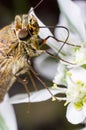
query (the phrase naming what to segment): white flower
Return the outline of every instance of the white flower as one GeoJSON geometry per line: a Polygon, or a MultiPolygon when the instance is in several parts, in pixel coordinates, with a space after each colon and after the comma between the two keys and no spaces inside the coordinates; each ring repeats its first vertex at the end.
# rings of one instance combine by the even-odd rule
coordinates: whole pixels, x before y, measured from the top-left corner
{"type": "MultiPolygon", "coordinates": [[[[66,0],[64,3],[64,0],[58,0],[58,2],[60,9],[61,13],[60,17],[61,17],[59,20],[59,24],[62,25],[66,26],[70,31],[70,35],[72,33],[74,37],[75,34],[75,39],[77,34],[79,39],[79,40],[77,38],[77,40],[72,42],[76,43],[78,42],[76,41],[78,40],[79,41],[78,45],[80,42],[84,42],[86,39],[85,33],[86,35],[86,33],[84,21],[83,22],[81,11],[78,5],[73,2],[74,1],[68,0],[66,0]]],[[[59,29],[56,29],[56,34],[58,30],[59,29]]],[[[63,33],[61,36],[64,35],[63,33]]]]}
{"type": "MultiPolygon", "coordinates": [[[[84,12],[80,12],[83,10],[80,10],[79,6],[77,4],[70,0],[65,0],[67,1],[62,0],[58,0],[59,7],[61,12],[59,20],[59,23],[56,25],[59,25],[67,27],[69,30],[69,37],[67,41],[67,43],[70,43],[75,45],[79,45],[84,44],[82,43],[86,41],[86,33],[85,22],[83,21],[82,14],[84,12]]],[[[71,56],[74,56],[75,55],[74,48],[76,48],[76,47],[68,45],[65,44],[61,51],[64,52],[64,53],[66,57],[65,57],[61,55],[65,60],[70,60],[71,62],[71,56]]],[[[55,34],[58,39],[65,41],[66,37],[67,37],[67,33],[63,30],[65,29],[60,29],[56,28],[55,30],[55,34]]],[[[62,46],[63,42],[62,44],[59,46],[62,46]]]]}
{"type": "Polygon", "coordinates": [[[86,70],[80,67],[79,67],[72,69],[66,72],[66,76],[65,79],[67,86],[67,88],[63,88],[57,87],[59,90],[61,94],[61,90],[63,94],[64,91],[65,97],[58,97],[59,100],[64,100],[64,99],[66,100],[65,105],[68,105],[67,108],[66,116],[67,120],[73,124],[77,124],[81,123],[85,120],[86,116],[86,70]],[[66,89],[65,91],[63,90],[66,89]]]}
{"type": "Polygon", "coordinates": [[[9,99],[8,95],[6,95],[3,102],[1,103],[0,104],[0,130],[17,130],[17,124],[15,115],[14,110],[11,104],[10,105],[8,101],[9,99]]]}

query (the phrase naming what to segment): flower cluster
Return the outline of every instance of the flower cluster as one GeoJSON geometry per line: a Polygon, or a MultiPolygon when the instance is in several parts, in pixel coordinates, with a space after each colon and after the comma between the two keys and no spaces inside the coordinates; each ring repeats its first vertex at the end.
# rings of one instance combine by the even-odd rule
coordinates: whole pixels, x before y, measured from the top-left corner
{"type": "MultiPolygon", "coordinates": [[[[65,2],[62,0],[58,0],[59,5],[61,12],[59,23],[59,25],[63,25],[69,29],[70,33],[70,34],[69,38],[67,42],[69,43],[73,43],[74,44],[73,48],[65,44],[61,51],[62,51],[67,55],[62,57],[65,59],[65,62],[62,61],[57,65],[57,72],[55,77],[53,81],[54,82],[54,86],[56,85],[60,92],[60,93],[64,93],[66,95],[63,97],[58,97],[59,100],[65,100],[65,104],[63,105],[67,106],[67,109],[66,116],[69,122],[70,122],[73,124],[78,124],[84,122],[85,122],[86,118],[86,42],[86,35],[85,22],[82,16],[82,9],[81,11],[78,5],[70,0],[66,0],[65,2]],[[67,86],[62,88],[58,87],[59,84],[65,86],[67,86]],[[67,61],[71,62],[68,65],[66,62],[67,61]],[[78,44],[81,47],[77,47],[78,44]]],[[[63,33],[56,29],[55,32],[57,38],[58,36],[61,40],[63,37],[63,36],[59,34],[63,33]]]]}

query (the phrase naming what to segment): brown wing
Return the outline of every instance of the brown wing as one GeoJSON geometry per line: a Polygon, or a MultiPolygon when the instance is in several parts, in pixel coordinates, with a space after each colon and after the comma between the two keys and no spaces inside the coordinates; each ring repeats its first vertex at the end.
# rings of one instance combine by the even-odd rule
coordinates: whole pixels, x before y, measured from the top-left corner
{"type": "Polygon", "coordinates": [[[14,32],[11,28],[11,25],[9,25],[0,30],[0,102],[2,101],[5,94],[8,90],[10,86],[11,86],[14,79],[13,75],[12,74],[12,66],[11,59],[7,57],[6,52],[7,54],[7,50],[9,50],[9,49],[13,43],[15,43],[17,39],[16,40],[16,36],[14,32]]]}
{"type": "Polygon", "coordinates": [[[17,38],[15,32],[12,28],[11,25],[9,25],[0,30],[0,54],[2,51],[3,54],[7,52],[5,51],[8,50],[11,45],[12,47],[12,43],[13,45],[16,41],[17,43],[17,38]]]}
{"type": "Polygon", "coordinates": [[[4,60],[0,65],[0,102],[3,100],[4,96],[15,80],[15,78],[12,73],[12,65],[10,64],[12,64],[9,59],[4,59],[4,60]]]}

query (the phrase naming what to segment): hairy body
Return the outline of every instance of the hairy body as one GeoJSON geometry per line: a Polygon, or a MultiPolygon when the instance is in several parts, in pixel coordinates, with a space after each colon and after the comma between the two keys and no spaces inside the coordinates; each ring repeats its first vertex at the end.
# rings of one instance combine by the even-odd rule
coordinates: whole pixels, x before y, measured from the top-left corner
{"type": "Polygon", "coordinates": [[[35,17],[34,16],[24,15],[20,16],[18,14],[15,18],[14,22],[10,25],[7,26],[0,30],[0,103],[3,100],[4,96],[9,89],[15,81],[16,79],[16,74],[17,76],[19,75],[27,72],[31,68],[28,68],[28,61],[30,64],[30,59],[35,56],[37,56],[44,52],[45,51],[41,49],[43,44],[42,43],[42,39],[38,36],[39,26],[35,17]]]}

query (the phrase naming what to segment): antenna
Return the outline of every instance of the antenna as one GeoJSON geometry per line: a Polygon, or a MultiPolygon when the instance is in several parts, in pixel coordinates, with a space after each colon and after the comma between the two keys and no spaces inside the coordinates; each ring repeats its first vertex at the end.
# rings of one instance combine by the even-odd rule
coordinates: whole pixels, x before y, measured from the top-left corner
{"type": "Polygon", "coordinates": [[[29,13],[32,13],[30,12],[34,10],[45,0],[40,0],[40,1],[35,7],[31,9],[29,13]]]}
{"type": "Polygon", "coordinates": [[[44,0],[40,0],[40,1],[33,9],[35,10],[44,0]]]}

